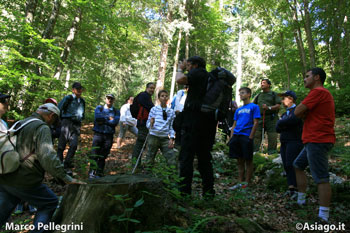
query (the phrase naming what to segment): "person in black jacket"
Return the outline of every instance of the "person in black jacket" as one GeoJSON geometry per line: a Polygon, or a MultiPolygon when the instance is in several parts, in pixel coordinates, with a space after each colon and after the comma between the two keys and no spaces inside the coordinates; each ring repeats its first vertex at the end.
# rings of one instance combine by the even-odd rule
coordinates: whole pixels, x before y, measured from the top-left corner
{"type": "Polygon", "coordinates": [[[217,121],[213,113],[208,113],[200,111],[204,96],[206,93],[209,74],[206,69],[206,63],[204,59],[198,56],[194,56],[179,64],[179,68],[176,77],[177,84],[189,85],[189,88],[183,112],[183,122],[181,128],[181,148],[179,156],[180,172],[180,177],[184,179],[180,183],[180,192],[184,195],[191,195],[192,189],[191,185],[193,177],[193,164],[195,156],[198,158],[198,169],[201,175],[203,196],[210,199],[215,196],[214,184],[214,180],[211,151],[214,143],[216,131],[217,121]],[[189,72],[185,74],[183,73],[185,69],[189,72]]]}
{"type": "MultiPolygon", "coordinates": [[[[145,91],[140,93],[137,97],[137,101],[140,105],[137,117],[137,124],[138,132],[137,139],[135,145],[133,149],[132,158],[132,162],[133,166],[135,165],[141,151],[146,140],[149,131],[146,125],[149,113],[151,109],[154,105],[152,101],[152,96],[154,93],[155,88],[155,84],[152,82],[148,83],[147,83],[145,91]]],[[[138,164],[138,167],[141,163],[141,159],[138,164]]]]}
{"type": "Polygon", "coordinates": [[[296,199],[297,195],[296,186],[297,188],[295,171],[293,165],[294,161],[302,149],[303,145],[301,137],[302,135],[303,124],[302,120],[294,115],[294,111],[296,107],[295,102],[297,98],[296,94],[292,91],[287,91],[279,95],[282,97],[282,102],[286,109],[286,111],[281,117],[278,121],[276,125],[276,130],[280,135],[281,147],[280,151],[283,163],[284,168],[286,172],[288,186],[289,190],[285,193],[293,199],[296,199]]]}

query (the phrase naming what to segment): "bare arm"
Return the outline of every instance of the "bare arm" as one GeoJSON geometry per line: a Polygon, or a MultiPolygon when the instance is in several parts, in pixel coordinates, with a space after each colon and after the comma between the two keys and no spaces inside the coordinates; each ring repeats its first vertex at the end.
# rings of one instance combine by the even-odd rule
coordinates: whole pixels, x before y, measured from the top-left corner
{"type": "Polygon", "coordinates": [[[230,138],[232,138],[234,131],[234,130],[236,126],[236,122],[235,120],[231,130],[230,138]]]}
{"type": "Polygon", "coordinates": [[[179,63],[178,68],[178,70],[176,74],[176,81],[178,84],[182,84],[183,85],[188,84],[188,80],[186,75],[182,72],[185,70],[186,66],[186,60],[183,60],[185,61],[179,63]]]}
{"type": "Polygon", "coordinates": [[[252,139],[253,139],[258,126],[259,119],[257,117],[256,119],[255,117],[254,122],[249,138],[252,139]]]}
{"type": "Polygon", "coordinates": [[[308,110],[307,106],[301,103],[296,107],[296,108],[294,112],[294,115],[299,118],[304,118],[308,110]]]}

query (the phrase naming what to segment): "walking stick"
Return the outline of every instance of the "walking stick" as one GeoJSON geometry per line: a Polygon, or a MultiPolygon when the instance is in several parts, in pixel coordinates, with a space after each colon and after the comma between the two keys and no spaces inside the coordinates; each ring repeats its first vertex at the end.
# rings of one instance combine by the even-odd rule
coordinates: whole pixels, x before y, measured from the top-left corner
{"type": "Polygon", "coordinates": [[[262,154],[263,150],[264,144],[264,140],[265,136],[264,138],[265,131],[264,133],[265,121],[265,114],[266,110],[264,110],[263,113],[263,120],[262,135],[261,147],[260,150],[262,154]]]}
{"type": "Polygon", "coordinates": [[[137,167],[143,152],[145,147],[146,146],[149,134],[149,132],[147,135],[144,143],[141,150],[136,162],[136,163],[132,171],[132,173],[133,175],[137,167]]]}

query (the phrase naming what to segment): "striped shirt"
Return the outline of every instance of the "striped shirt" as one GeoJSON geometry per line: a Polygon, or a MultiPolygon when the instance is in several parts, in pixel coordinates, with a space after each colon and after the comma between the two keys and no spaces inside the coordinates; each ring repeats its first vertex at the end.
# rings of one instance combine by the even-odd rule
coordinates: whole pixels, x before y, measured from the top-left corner
{"type": "Polygon", "coordinates": [[[174,110],[168,107],[164,108],[163,108],[159,105],[156,106],[152,107],[151,111],[150,111],[146,125],[150,130],[149,132],[151,136],[152,135],[160,137],[167,137],[174,138],[175,136],[175,132],[173,129],[173,123],[175,116],[174,110]],[[151,118],[154,118],[155,120],[154,124],[152,128],[150,128],[150,122],[151,118]],[[163,118],[163,109],[165,110],[167,115],[167,119],[165,121],[163,118]]]}

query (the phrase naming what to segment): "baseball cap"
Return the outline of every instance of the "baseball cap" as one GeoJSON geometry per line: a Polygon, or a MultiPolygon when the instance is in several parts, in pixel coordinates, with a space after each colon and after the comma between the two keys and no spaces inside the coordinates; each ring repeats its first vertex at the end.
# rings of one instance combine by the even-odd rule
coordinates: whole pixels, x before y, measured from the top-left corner
{"type": "Polygon", "coordinates": [[[0,99],[10,98],[10,95],[8,95],[0,93],[0,99]]]}
{"type": "Polygon", "coordinates": [[[109,97],[115,99],[115,96],[112,94],[107,94],[106,97],[109,97]]]}
{"type": "Polygon", "coordinates": [[[295,101],[297,98],[297,97],[295,93],[295,92],[289,90],[283,93],[279,94],[278,95],[282,97],[289,96],[291,96],[295,101]]]}
{"type": "Polygon", "coordinates": [[[47,110],[54,113],[58,116],[60,116],[60,112],[59,108],[55,105],[51,103],[47,103],[45,104],[44,104],[40,106],[39,106],[38,110],[47,110]]]}
{"type": "Polygon", "coordinates": [[[51,103],[57,106],[58,104],[56,100],[57,99],[51,98],[47,98],[45,101],[45,103],[51,103]]]}
{"type": "Polygon", "coordinates": [[[80,82],[74,82],[72,86],[72,88],[77,89],[83,89],[83,87],[80,82]]]}

